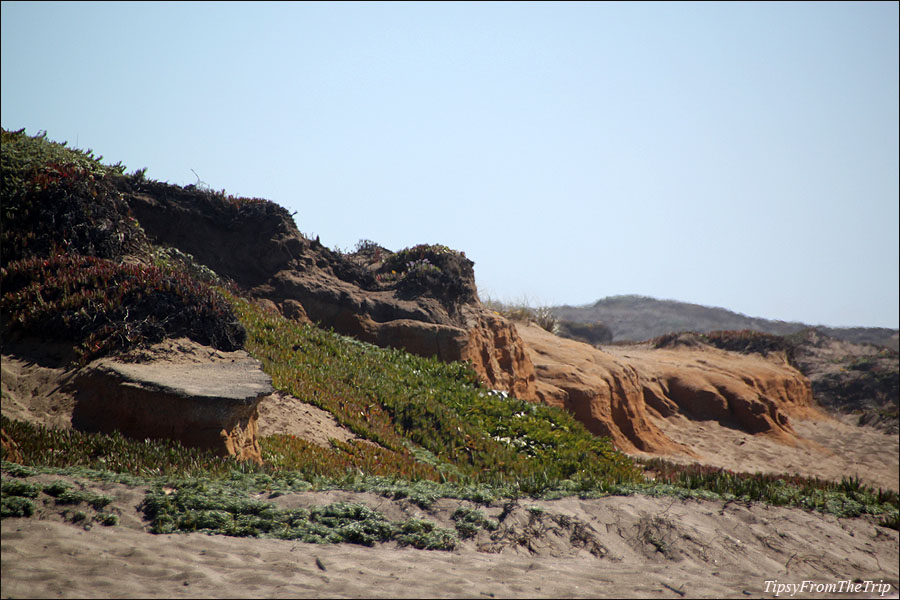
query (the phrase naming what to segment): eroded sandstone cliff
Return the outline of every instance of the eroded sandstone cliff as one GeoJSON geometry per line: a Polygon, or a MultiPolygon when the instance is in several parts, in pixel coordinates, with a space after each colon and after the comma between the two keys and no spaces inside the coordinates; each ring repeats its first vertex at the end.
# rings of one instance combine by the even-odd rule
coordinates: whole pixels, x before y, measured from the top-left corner
{"type": "Polygon", "coordinates": [[[140,182],[123,190],[131,209],[152,241],[178,248],[222,276],[228,277],[255,297],[268,302],[289,318],[312,321],[337,332],[385,347],[398,347],[419,355],[434,356],[442,360],[469,360],[486,384],[525,399],[536,399],[534,369],[513,324],[482,307],[477,295],[472,262],[462,254],[442,246],[418,246],[396,254],[370,243],[353,254],[337,253],[300,234],[289,212],[271,202],[227,199],[216,194],[154,182],[140,182]]]}
{"type": "Polygon", "coordinates": [[[781,355],[739,354],[698,343],[658,349],[647,343],[628,346],[609,346],[603,351],[583,343],[557,337],[533,325],[519,328],[536,369],[538,398],[543,402],[565,408],[575,414],[593,433],[610,436],[620,449],[658,454],[694,454],[689,446],[677,443],[664,434],[651,417],[669,418],[678,415],[700,421],[714,421],[726,427],[769,436],[783,443],[793,444],[797,436],[790,419],[820,416],[814,404],[809,381],[781,355]]]}
{"type": "Polygon", "coordinates": [[[703,344],[656,350],[637,346],[608,352],[552,335],[532,325],[514,324],[485,308],[478,299],[472,262],[462,253],[440,246],[419,246],[395,253],[368,241],[349,254],[335,252],[300,234],[287,211],[270,202],[227,199],[221,195],[146,181],[125,192],[129,205],[151,239],[193,255],[195,260],[230,279],[289,318],[312,321],[358,339],[448,361],[468,360],[488,386],[569,410],[595,434],[608,436],[622,449],[652,453],[693,455],[690,447],[671,440],[653,423],[652,416],[665,418],[676,414],[768,435],[790,444],[795,436],[789,419],[813,411],[809,382],[783,359],[716,350],[703,344]]]}
{"type": "Polygon", "coordinates": [[[651,421],[644,399],[641,376],[628,362],[583,343],[558,337],[534,325],[519,326],[527,350],[535,366],[537,377],[536,394],[539,401],[571,411],[592,433],[610,437],[619,449],[626,451],[638,450],[658,454],[681,453],[690,454],[690,449],[671,440],[651,421]]]}

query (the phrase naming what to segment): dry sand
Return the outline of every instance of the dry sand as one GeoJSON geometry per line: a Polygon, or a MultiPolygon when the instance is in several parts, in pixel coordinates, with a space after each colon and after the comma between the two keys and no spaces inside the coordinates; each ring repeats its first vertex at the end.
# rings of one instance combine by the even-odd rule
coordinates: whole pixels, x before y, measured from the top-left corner
{"type": "MultiPolygon", "coordinates": [[[[775,583],[828,585],[851,581],[874,582],[860,594],[823,594],[827,597],[897,597],[899,534],[862,519],[842,519],[799,510],[744,504],[636,496],[546,501],[518,500],[494,535],[484,531],[451,552],[399,548],[394,542],[371,548],[349,544],[319,545],[290,541],[190,534],[154,535],[146,532],[135,507],[143,491],[113,484],[91,484],[90,488],[116,497],[113,508],[122,513],[120,526],[84,528],[65,522],[52,512],[28,519],[5,519],[2,524],[2,597],[464,597],[554,597],[773,597],[775,583]]],[[[391,518],[417,514],[450,528],[452,511],[465,502],[441,499],[430,511],[370,494],[342,492],[307,492],[277,497],[279,507],[350,501],[366,503],[391,518]]],[[[504,507],[497,505],[481,509],[490,517],[499,519],[504,507]]],[[[810,588],[795,597],[824,597],[810,588]]]]}
{"type": "MultiPolygon", "coordinates": [[[[701,456],[698,460],[675,455],[664,457],[672,462],[705,464],[742,472],[769,472],[799,475],[839,481],[844,477],[857,477],[864,483],[872,487],[896,490],[900,487],[900,435],[884,433],[876,428],[854,425],[852,416],[823,416],[814,420],[790,419],[791,425],[798,434],[797,445],[789,446],[764,435],[754,435],[721,425],[714,421],[694,421],[682,416],[652,419],[671,439],[689,446],[701,456]]],[[[634,453],[635,456],[649,457],[651,455],[634,453]]]]}

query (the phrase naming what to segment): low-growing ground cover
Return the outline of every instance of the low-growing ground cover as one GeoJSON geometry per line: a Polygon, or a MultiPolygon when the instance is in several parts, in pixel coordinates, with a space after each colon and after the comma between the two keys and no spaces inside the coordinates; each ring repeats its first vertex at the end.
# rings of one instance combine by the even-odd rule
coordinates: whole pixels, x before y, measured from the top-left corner
{"type": "Polygon", "coordinates": [[[142,505],[143,512],[150,522],[152,533],[167,533],[197,531],[235,536],[272,537],[315,543],[355,543],[370,546],[376,543],[392,541],[422,549],[454,549],[457,539],[452,531],[439,527],[427,520],[411,518],[403,521],[390,521],[378,512],[363,504],[341,502],[308,508],[280,509],[270,502],[251,498],[245,492],[219,484],[195,480],[170,487],[156,485],[147,495],[142,505]]]}
{"type": "MultiPolygon", "coordinates": [[[[108,496],[74,488],[71,484],[61,480],[56,480],[49,483],[33,483],[4,477],[0,497],[0,514],[1,518],[16,517],[32,517],[41,506],[53,505],[67,521],[89,527],[95,522],[107,526],[117,525],[118,521],[117,515],[104,511],[113,500],[108,496]]],[[[17,469],[13,467],[9,473],[17,473],[17,469]]],[[[4,475],[10,474],[4,469],[4,475]]]]}
{"type": "Polygon", "coordinates": [[[895,490],[874,489],[861,483],[857,477],[845,477],[840,482],[797,476],[756,473],[739,473],[726,469],[701,465],[680,465],[660,459],[647,459],[640,462],[652,473],[654,482],[689,490],[705,490],[721,496],[750,501],[758,501],[777,506],[794,506],[833,514],[843,517],[855,517],[865,514],[881,515],[881,524],[897,529],[900,498],[895,490]]]}
{"type": "MultiPolygon", "coordinates": [[[[517,400],[481,387],[473,371],[464,363],[447,363],[363,343],[308,325],[300,325],[237,297],[232,297],[235,311],[248,333],[246,349],[262,362],[275,387],[332,413],[339,422],[397,457],[397,476],[468,480],[501,484],[515,482],[525,491],[537,491],[568,479],[586,488],[641,480],[639,471],[628,458],[615,450],[607,439],[595,437],[563,410],[517,400]],[[409,442],[433,455],[433,465],[415,459],[409,442]]],[[[268,446],[281,462],[288,451],[309,452],[307,445],[282,437],[268,446]]],[[[364,459],[380,451],[370,444],[334,445],[338,449],[364,459]]]]}
{"type": "MultiPolygon", "coordinates": [[[[514,482],[504,484],[419,480],[366,474],[355,468],[329,475],[315,475],[294,469],[249,463],[239,463],[169,441],[159,440],[136,441],[113,435],[54,430],[3,418],[3,429],[16,442],[22,464],[3,462],[3,479],[43,473],[71,475],[97,481],[111,481],[156,489],[194,487],[217,490],[225,498],[263,492],[273,495],[290,492],[333,489],[373,493],[392,499],[406,499],[427,510],[440,498],[455,498],[489,506],[509,498],[531,497],[549,499],[576,495],[583,498],[637,494],[766,503],[777,506],[792,506],[836,515],[845,518],[873,514],[879,524],[897,529],[899,504],[896,491],[870,489],[855,479],[833,482],[807,478],[743,473],[693,465],[676,465],[657,459],[644,462],[654,478],[637,483],[625,483],[589,488],[569,480],[553,483],[538,491],[525,492],[514,482]]],[[[490,529],[490,524],[471,512],[454,516],[460,537],[465,540],[467,531],[475,527],[490,529]]],[[[3,458],[7,459],[8,451],[4,445],[3,458]]]]}

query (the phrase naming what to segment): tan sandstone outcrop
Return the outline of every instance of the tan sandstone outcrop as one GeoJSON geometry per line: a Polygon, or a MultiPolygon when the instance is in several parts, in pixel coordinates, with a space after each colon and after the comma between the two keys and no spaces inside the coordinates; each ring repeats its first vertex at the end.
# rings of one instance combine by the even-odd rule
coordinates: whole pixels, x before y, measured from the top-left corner
{"type": "Polygon", "coordinates": [[[715,421],[724,426],[756,434],[764,434],[792,445],[797,435],[790,423],[790,417],[813,417],[819,414],[813,402],[809,381],[780,354],[765,356],[724,351],[702,344],[656,350],[648,344],[606,347],[606,351],[572,340],[559,338],[533,325],[519,327],[536,370],[538,399],[543,402],[568,409],[594,433],[609,436],[620,449],[658,454],[695,454],[689,448],[670,439],[653,422],[650,416],[664,418],[681,415],[693,420],[715,421]]]}
{"type": "Polygon", "coordinates": [[[130,437],[175,439],[188,446],[213,449],[220,455],[261,462],[257,423],[259,402],[273,392],[270,378],[262,371],[260,363],[242,351],[224,352],[205,347],[185,339],[162,342],[167,351],[161,353],[157,345],[142,362],[124,362],[119,359],[99,359],[79,371],[73,381],[75,404],[71,423],[78,429],[108,433],[117,430],[130,437]]]}
{"type": "Polygon", "coordinates": [[[663,454],[674,453],[690,454],[691,450],[671,440],[651,421],[645,405],[640,376],[627,362],[584,343],[558,337],[534,325],[520,325],[519,331],[536,370],[536,391],[539,401],[568,410],[593,433],[609,437],[623,451],[640,451],[663,454]]]}
{"type": "Polygon", "coordinates": [[[725,351],[703,344],[685,347],[655,349],[648,344],[629,346],[610,346],[607,350],[631,365],[639,373],[645,402],[662,417],[680,414],[694,420],[716,421],[725,426],[755,434],[766,434],[789,444],[794,443],[797,435],[790,423],[790,417],[808,418],[820,415],[814,403],[809,379],[790,365],[782,353],[771,353],[766,356],[725,351]]]}
{"type": "MultiPolygon", "coordinates": [[[[514,324],[501,316],[478,307],[466,307],[465,327],[429,323],[408,319],[403,319],[381,323],[360,319],[360,327],[352,334],[360,339],[385,347],[402,348],[415,354],[436,357],[443,361],[468,361],[484,383],[491,388],[506,391],[521,399],[533,400],[537,398],[535,384],[536,379],[533,365],[514,324]]],[[[352,327],[344,331],[355,331],[352,327]]]]}
{"type": "Polygon", "coordinates": [[[811,405],[809,383],[785,363],[710,349],[673,349],[657,352],[632,352],[633,356],[603,352],[585,344],[553,336],[533,326],[517,326],[486,309],[478,299],[472,262],[463,255],[440,246],[417,246],[404,254],[394,253],[371,242],[361,243],[354,253],[335,252],[300,234],[289,212],[266,201],[235,202],[208,192],[148,181],[124,191],[130,207],[151,239],[180,249],[288,317],[317,324],[383,347],[394,347],[443,360],[469,360],[485,384],[529,400],[541,401],[571,410],[593,433],[609,436],[621,449],[657,453],[691,453],[690,449],[669,439],[649,417],[681,414],[694,419],[710,419],[754,433],[764,433],[790,440],[793,434],[788,417],[811,405]],[[416,261],[428,266],[414,273],[403,271],[416,261]]]}
{"type": "Polygon", "coordinates": [[[469,321],[468,336],[461,348],[458,360],[468,360],[484,381],[494,389],[506,391],[523,400],[537,400],[536,375],[533,363],[525,347],[524,341],[513,323],[497,314],[486,310],[477,311],[469,321]]]}

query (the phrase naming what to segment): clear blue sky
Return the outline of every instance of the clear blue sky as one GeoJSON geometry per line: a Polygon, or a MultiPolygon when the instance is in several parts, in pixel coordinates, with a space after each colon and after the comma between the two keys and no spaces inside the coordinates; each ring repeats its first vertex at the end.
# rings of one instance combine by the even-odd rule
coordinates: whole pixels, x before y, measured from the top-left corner
{"type": "Polygon", "coordinates": [[[534,304],[585,304],[610,295],[633,293],[727,308],[753,316],[839,326],[899,326],[900,264],[898,164],[898,3],[387,3],[2,3],[2,125],[90,149],[133,170],[148,166],[148,177],[179,184],[196,182],[191,169],[218,191],[270,199],[297,213],[298,229],[332,247],[351,248],[364,237],[394,250],[424,242],[450,245],[474,260],[480,295],[510,302],[527,298],[534,304]]]}

